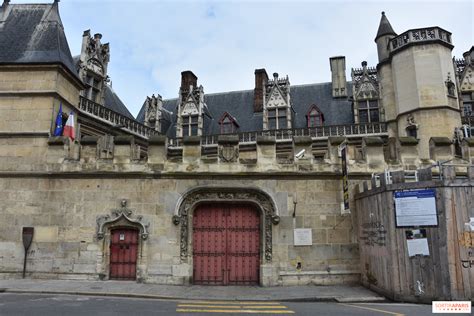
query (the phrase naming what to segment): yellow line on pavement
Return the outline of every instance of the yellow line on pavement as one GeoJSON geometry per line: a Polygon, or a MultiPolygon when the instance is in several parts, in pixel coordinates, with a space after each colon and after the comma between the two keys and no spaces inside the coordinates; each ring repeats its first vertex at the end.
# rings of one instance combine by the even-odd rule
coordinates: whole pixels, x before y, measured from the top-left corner
{"type": "Polygon", "coordinates": [[[235,306],[217,305],[205,305],[187,304],[178,304],[177,307],[187,307],[204,308],[224,308],[235,309],[239,309],[242,307],[240,306],[235,306]]]}
{"type": "Polygon", "coordinates": [[[246,308],[255,309],[273,309],[271,308],[278,309],[284,309],[288,308],[286,306],[278,305],[257,305],[259,306],[251,305],[240,305],[242,306],[235,305],[231,306],[225,305],[211,305],[191,304],[179,304],[176,306],[181,307],[193,307],[214,308],[232,308],[237,309],[241,308],[246,309],[246,308]]]}
{"type": "Polygon", "coordinates": [[[200,300],[194,301],[196,300],[189,300],[185,301],[179,301],[179,303],[190,304],[224,304],[229,305],[227,304],[236,305],[266,305],[273,304],[278,305],[281,303],[277,302],[267,301],[263,302],[247,301],[224,301],[226,300],[218,301],[200,300]]]}
{"type": "Polygon", "coordinates": [[[296,312],[289,310],[260,310],[242,309],[238,310],[216,309],[176,309],[176,312],[189,313],[256,313],[261,314],[265,313],[278,314],[293,314],[296,312]]]}
{"type": "Polygon", "coordinates": [[[347,307],[352,307],[369,310],[378,312],[386,314],[389,314],[397,316],[405,316],[404,314],[395,312],[391,312],[389,311],[372,308],[360,306],[349,304],[342,304],[342,303],[339,305],[349,306],[347,307]]]}

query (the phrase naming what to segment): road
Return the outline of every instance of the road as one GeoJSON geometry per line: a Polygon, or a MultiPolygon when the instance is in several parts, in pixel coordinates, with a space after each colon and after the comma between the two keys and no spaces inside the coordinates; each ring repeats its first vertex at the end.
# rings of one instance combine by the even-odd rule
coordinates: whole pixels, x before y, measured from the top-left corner
{"type": "Polygon", "coordinates": [[[183,316],[188,315],[196,316],[207,315],[326,315],[334,316],[341,315],[367,316],[398,315],[415,315],[420,316],[431,315],[431,305],[399,304],[395,303],[351,303],[347,304],[327,302],[250,302],[228,301],[181,301],[149,299],[64,295],[0,293],[0,315],[65,315],[69,316],[80,315],[175,315],[183,316]]]}

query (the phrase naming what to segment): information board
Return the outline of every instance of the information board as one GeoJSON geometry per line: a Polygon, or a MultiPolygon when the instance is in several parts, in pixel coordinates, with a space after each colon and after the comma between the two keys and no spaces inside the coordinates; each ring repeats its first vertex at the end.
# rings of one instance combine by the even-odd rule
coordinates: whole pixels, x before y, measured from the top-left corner
{"type": "Polygon", "coordinates": [[[396,223],[396,227],[430,226],[437,226],[438,222],[436,206],[436,195],[434,189],[422,189],[418,190],[400,191],[394,193],[395,205],[396,223]]]}

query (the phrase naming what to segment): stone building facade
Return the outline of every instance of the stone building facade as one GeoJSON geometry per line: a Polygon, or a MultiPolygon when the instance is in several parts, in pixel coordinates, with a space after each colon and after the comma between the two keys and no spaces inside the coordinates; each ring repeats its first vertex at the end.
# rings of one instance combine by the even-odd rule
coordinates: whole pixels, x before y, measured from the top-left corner
{"type": "Polygon", "coordinates": [[[206,94],[191,71],[183,71],[179,96],[165,101],[159,94],[146,98],[142,109],[135,119],[108,83],[107,66],[113,51],[109,45],[100,43],[103,36],[85,31],[80,56],[71,56],[60,18],[58,4],[12,4],[5,0],[0,10],[0,55],[0,116],[9,119],[0,121],[0,208],[3,219],[0,223],[0,278],[19,277],[23,270],[24,248],[22,242],[22,228],[34,227],[33,243],[26,254],[26,276],[35,278],[90,279],[122,279],[171,284],[259,284],[265,286],[303,284],[330,284],[357,283],[360,278],[357,214],[352,198],[354,186],[385,170],[411,170],[431,167],[439,161],[473,162],[474,152],[469,126],[462,126],[472,113],[462,108],[470,106],[474,89],[471,84],[473,49],[466,53],[463,60],[452,60],[451,33],[438,27],[412,30],[396,35],[384,13],[375,39],[380,60],[378,66],[352,69],[352,81],[346,81],[345,57],[331,57],[332,81],[325,83],[291,86],[289,78],[274,74],[270,80],[265,69],[256,69],[254,89],[226,93],[206,94]],[[60,103],[66,116],[72,111],[76,114],[77,140],[53,135],[56,117],[60,103]],[[346,145],[348,156],[350,211],[343,208],[341,146],[346,145]]]}

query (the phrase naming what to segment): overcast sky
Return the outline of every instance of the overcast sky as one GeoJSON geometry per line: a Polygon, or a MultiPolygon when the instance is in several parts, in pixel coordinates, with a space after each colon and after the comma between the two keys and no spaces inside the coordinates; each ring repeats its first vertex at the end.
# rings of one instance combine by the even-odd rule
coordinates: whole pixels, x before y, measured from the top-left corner
{"type": "MultiPolygon", "coordinates": [[[[192,70],[198,77],[198,84],[202,84],[206,93],[253,89],[255,68],[265,68],[270,77],[277,71],[281,76],[288,75],[292,85],[330,81],[329,56],[345,55],[348,81],[352,67],[360,67],[361,61],[366,60],[370,66],[377,66],[377,53],[374,41],[381,15],[381,10],[385,12],[395,31],[399,34],[409,29],[430,26],[439,26],[453,33],[454,55],[458,58],[473,45],[474,14],[473,1],[336,1],[272,1],[268,0],[252,1],[190,1],[136,0],[122,1],[62,0],[60,4],[60,12],[72,54],[79,55],[83,31],[91,28],[91,33],[103,33],[102,43],[110,42],[111,54],[109,73],[113,83],[113,88],[133,114],[137,114],[147,95],[160,94],[166,99],[178,97],[181,70],[192,70]]],[[[13,1],[12,3],[37,1],[13,1]]]]}

